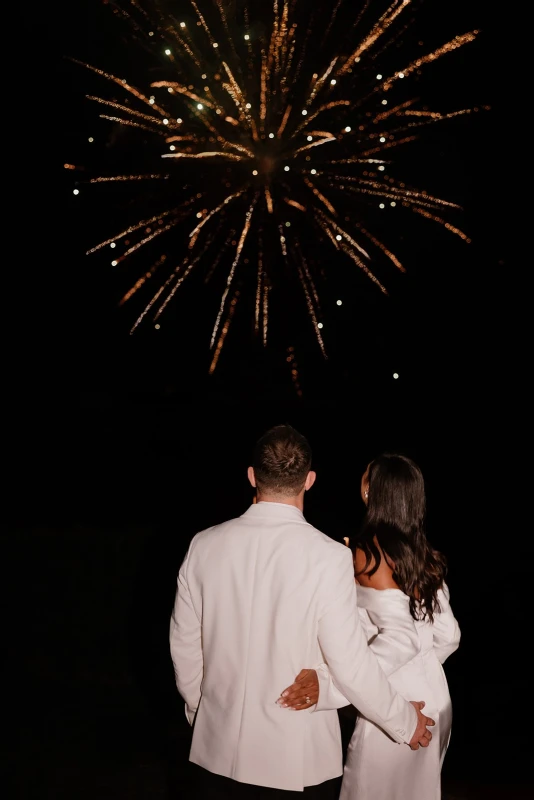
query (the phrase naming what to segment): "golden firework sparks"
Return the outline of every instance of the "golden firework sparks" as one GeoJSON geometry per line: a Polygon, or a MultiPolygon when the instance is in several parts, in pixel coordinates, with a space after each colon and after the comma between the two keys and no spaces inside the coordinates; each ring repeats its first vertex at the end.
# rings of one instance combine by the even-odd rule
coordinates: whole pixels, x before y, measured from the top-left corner
{"type": "MultiPolygon", "coordinates": [[[[130,306],[142,297],[144,305],[131,327],[132,333],[148,320],[160,319],[190,275],[202,269],[207,283],[223,272],[212,335],[210,373],[217,367],[236,309],[245,297],[252,297],[252,328],[267,347],[269,323],[282,276],[292,271],[302,291],[303,303],[322,354],[326,357],[318,279],[328,275],[329,252],[354,274],[353,265],[385,295],[388,270],[407,271],[388,240],[387,224],[372,232],[373,219],[386,205],[399,214],[411,211],[469,243],[470,237],[443,214],[461,211],[459,204],[393,176],[401,171],[403,146],[419,141],[419,129],[469,114],[478,109],[430,110],[412,90],[419,71],[476,39],[478,30],[462,33],[422,56],[402,51],[402,34],[413,21],[406,18],[412,1],[344,0],[311,12],[303,0],[273,0],[269,19],[262,18],[262,33],[252,17],[257,10],[252,3],[237,11],[224,0],[189,0],[187,20],[168,14],[158,0],[139,0],[124,7],[114,2],[114,11],[133,26],[132,48],[142,40],[156,60],[154,69],[142,90],[135,81],[73,58],[112,91],[85,95],[105,112],[98,116],[130,139],[122,152],[143,165],[79,178],[77,186],[113,187],[122,193],[130,185],[132,209],[148,209],[88,250],[88,254],[114,247],[113,265],[137,263],[128,288],[121,293],[120,306],[130,306]],[[376,69],[390,42],[399,46],[398,61],[406,65],[399,69],[376,69]],[[144,195],[135,195],[136,187],[143,187],[144,195]]],[[[299,382],[295,354],[291,353],[293,380],[299,382]]],[[[72,173],[81,172],[70,159],[65,165],[72,173]]]]}

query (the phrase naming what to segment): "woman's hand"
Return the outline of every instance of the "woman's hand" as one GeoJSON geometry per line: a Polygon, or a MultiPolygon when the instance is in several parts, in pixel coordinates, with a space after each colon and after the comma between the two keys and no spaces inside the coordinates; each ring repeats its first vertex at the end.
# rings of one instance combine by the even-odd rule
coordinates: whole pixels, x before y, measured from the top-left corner
{"type": "Polygon", "coordinates": [[[317,703],[319,696],[319,684],[316,669],[303,669],[297,676],[294,683],[283,691],[277,702],[280,706],[294,710],[302,710],[309,708],[317,703]]]}

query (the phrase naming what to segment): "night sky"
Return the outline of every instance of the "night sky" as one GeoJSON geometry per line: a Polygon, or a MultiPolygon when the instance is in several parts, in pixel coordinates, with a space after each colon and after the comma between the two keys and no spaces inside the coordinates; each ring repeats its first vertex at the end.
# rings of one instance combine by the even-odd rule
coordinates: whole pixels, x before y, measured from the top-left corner
{"type": "MultiPolygon", "coordinates": [[[[16,248],[6,268],[14,287],[6,297],[11,342],[4,360],[8,369],[8,503],[11,550],[23,575],[46,586],[41,568],[65,587],[57,562],[65,545],[72,579],[90,553],[86,530],[93,529],[98,549],[89,557],[97,583],[99,558],[107,531],[134,543],[126,559],[144,561],[146,586],[160,586],[158,613],[163,620],[181,553],[195,531],[243,511],[252,498],[245,476],[252,443],[266,427],[287,420],[310,437],[319,478],[305,509],[308,519],[336,539],[349,535],[361,514],[358,485],[367,461],[380,450],[400,448],[419,462],[427,479],[430,539],[449,556],[452,599],[465,636],[450,677],[458,718],[451,769],[473,776],[487,765],[487,750],[477,741],[470,763],[468,725],[498,753],[509,706],[518,713],[527,677],[508,669],[509,649],[516,650],[529,575],[525,537],[504,566],[503,540],[519,535],[509,524],[510,464],[505,462],[511,443],[506,419],[518,417],[514,399],[521,381],[516,371],[526,359],[517,275],[521,267],[511,257],[517,224],[512,217],[515,196],[511,156],[516,148],[511,97],[517,56],[512,41],[513,10],[485,2],[428,0],[446,39],[480,27],[478,40],[443,58],[425,89],[437,109],[490,105],[490,110],[432,127],[414,150],[414,182],[459,203],[465,210],[454,219],[473,241],[468,245],[427,220],[415,219],[397,230],[408,273],[393,279],[388,299],[361,280],[344,282],[336,272],[327,294],[343,296],[342,310],[327,302],[324,327],[329,359],[323,360],[305,314],[293,326],[300,395],[292,381],[282,337],[263,350],[244,323],[229,335],[214,375],[209,375],[209,336],[214,319],[200,283],[193,285],[184,303],[168,310],[169,323],[158,332],[150,326],[133,337],[117,304],[119,287],[106,262],[86,256],[86,250],[106,236],[106,206],[73,196],[73,175],[62,165],[83,163],[97,110],[83,98],[95,85],[85,71],[64,58],[79,58],[112,70],[123,58],[109,6],[95,0],[24,7],[22,24],[24,52],[12,74],[24,116],[22,174],[15,192],[16,248]],[[23,92],[19,75],[23,59],[32,66],[23,92]],[[509,620],[508,591],[514,594],[515,619],[509,620]],[[78,552],[68,533],[84,532],[78,552]]],[[[68,629],[66,618],[61,622],[61,590],[42,591],[56,617],[52,640],[68,629]]],[[[507,763],[519,777],[524,766],[520,744],[505,745],[507,763]]],[[[47,637],[44,622],[38,643],[44,663],[47,637]]],[[[129,588],[119,582],[111,593],[111,601],[129,588]]],[[[93,625],[106,612],[93,608],[93,625]]],[[[495,770],[501,778],[508,772],[502,763],[495,770]]],[[[132,72],[140,67],[130,52],[132,72]]]]}
{"type": "Polygon", "coordinates": [[[322,356],[301,300],[274,312],[273,324],[284,315],[293,322],[290,339],[274,336],[266,349],[254,337],[244,298],[214,373],[209,375],[209,342],[219,290],[210,295],[199,280],[169,306],[160,331],[148,325],[129,335],[131,319],[117,304],[123,290],[106,258],[85,255],[88,249],[109,234],[113,206],[72,192],[77,184],[65,163],[82,165],[92,157],[87,143],[99,111],[84,96],[95,91],[94,75],[67,59],[79,58],[112,71],[125,64],[142,81],[135,48],[127,47],[107,4],[86,0],[75,5],[55,4],[53,13],[32,10],[26,21],[38,83],[31,92],[31,126],[26,126],[28,183],[21,199],[26,226],[20,240],[24,256],[11,271],[17,300],[11,307],[16,344],[8,358],[15,415],[22,414],[24,431],[52,440],[82,462],[81,470],[96,461],[106,470],[106,448],[125,464],[128,480],[119,479],[127,494],[130,478],[148,488],[160,482],[159,470],[172,482],[159,458],[146,457],[155,440],[176,456],[180,437],[199,438],[206,460],[214,436],[242,442],[244,450],[230,449],[240,464],[258,431],[283,418],[305,428],[313,440],[350,442],[350,457],[343,457],[344,471],[365,466],[368,455],[383,447],[407,447],[434,469],[453,470],[468,440],[470,450],[493,450],[494,440],[488,440],[487,418],[496,419],[504,381],[510,381],[506,342],[522,323],[509,319],[507,300],[521,294],[514,279],[512,206],[510,84],[515,62],[511,58],[511,21],[484,3],[434,2],[427,22],[437,44],[477,27],[479,38],[427,68],[432,77],[420,87],[432,106],[446,111],[475,106],[492,109],[424,128],[411,163],[401,159],[404,171],[436,194],[459,203],[464,210],[453,221],[472,238],[469,245],[430,221],[389,215],[386,232],[402,254],[407,274],[383,273],[391,295],[386,297],[360,275],[350,279],[333,262],[325,265],[332,277],[323,283],[326,359],[322,356]],[[291,379],[287,345],[293,345],[298,367],[298,387],[291,379]]]}

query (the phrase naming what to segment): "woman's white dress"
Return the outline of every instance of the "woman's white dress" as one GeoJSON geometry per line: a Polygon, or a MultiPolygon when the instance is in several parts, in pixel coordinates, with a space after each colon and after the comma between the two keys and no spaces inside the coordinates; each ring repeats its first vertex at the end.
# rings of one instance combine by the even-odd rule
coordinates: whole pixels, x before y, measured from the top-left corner
{"type": "MultiPolygon", "coordinates": [[[[448,589],[445,585],[438,595],[441,611],[436,613],[432,624],[427,621],[415,621],[410,614],[408,596],[398,589],[379,590],[357,585],[357,594],[360,617],[368,634],[369,644],[394,687],[408,700],[425,700],[424,713],[436,721],[431,729],[433,736],[430,746],[413,751],[406,745],[396,743],[374,723],[359,715],[348,748],[339,800],[441,800],[440,780],[441,770],[451,733],[452,716],[451,699],[442,663],[459,647],[460,630],[450,606],[448,589]]],[[[326,666],[318,668],[320,692],[326,691],[324,701],[319,700],[318,709],[334,705],[336,692],[338,696],[337,708],[348,703],[340,703],[340,693],[334,688],[326,666]]]]}

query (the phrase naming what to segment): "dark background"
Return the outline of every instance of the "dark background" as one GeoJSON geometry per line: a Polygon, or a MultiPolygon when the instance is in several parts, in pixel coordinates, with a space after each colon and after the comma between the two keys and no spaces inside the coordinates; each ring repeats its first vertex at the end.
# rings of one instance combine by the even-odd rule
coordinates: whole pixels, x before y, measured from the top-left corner
{"type": "Polygon", "coordinates": [[[15,182],[5,238],[16,249],[6,258],[5,440],[7,444],[4,512],[8,599],[14,637],[8,660],[17,690],[16,724],[8,751],[18,798],[165,798],[167,777],[176,781],[188,741],[167,652],[168,619],[179,565],[189,539],[197,530],[242,512],[253,497],[245,475],[253,441],[268,426],[287,420],[310,437],[319,481],[306,499],[306,518],[336,539],[351,535],[360,518],[359,480],[367,461],[381,449],[402,449],[419,462],[427,480],[429,537],[449,557],[452,602],[463,632],[462,645],[446,665],[455,712],[453,735],[443,774],[451,798],[513,795],[514,785],[527,784],[527,732],[531,690],[523,642],[532,551],[526,526],[514,523],[509,501],[517,478],[512,450],[522,438],[522,373],[527,369],[525,323],[521,309],[523,253],[515,257],[519,224],[516,218],[514,100],[517,60],[512,41],[513,6],[496,11],[483,2],[432,4],[447,31],[483,30],[454,68],[454,53],[436,88],[459,96],[457,106],[488,103],[492,112],[454,122],[430,141],[428,154],[445,190],[461,200],[471,245],[436,238],[432,225],[414,225],[410,276],[389,304],[350,297],[327,363],[314,356],[312,340],[300,350],[300,397],[279,349],[263,352],[244,339],[229,344],[220,368],[211,377],[203,341],[148,335],[137,338],[126,335],[108,276],[84,255],[101,212],[76,203],[63,164],[81,153],[89,113],[83,102],[84,76],[63,56],[107,53],[106,9],[96,0],[23,7],[20,26],[26,44],[25,91],[18,94],[19,154],[13,167],[15,182]]]}

